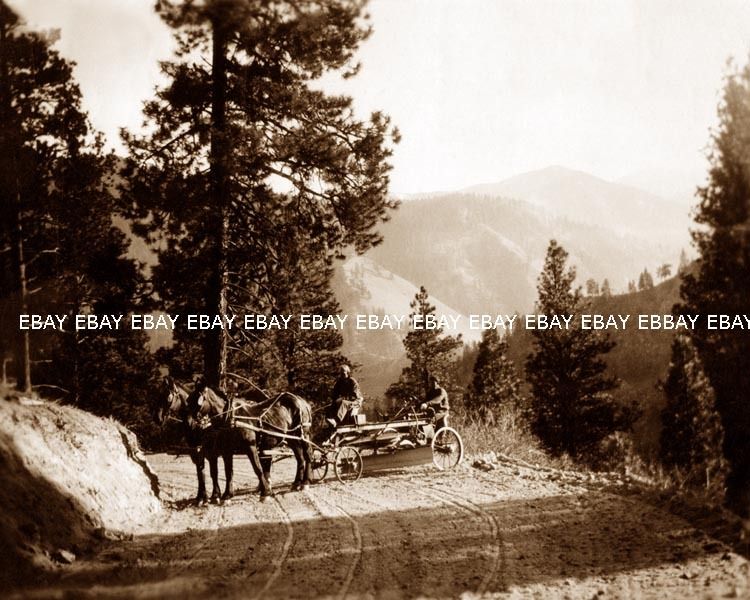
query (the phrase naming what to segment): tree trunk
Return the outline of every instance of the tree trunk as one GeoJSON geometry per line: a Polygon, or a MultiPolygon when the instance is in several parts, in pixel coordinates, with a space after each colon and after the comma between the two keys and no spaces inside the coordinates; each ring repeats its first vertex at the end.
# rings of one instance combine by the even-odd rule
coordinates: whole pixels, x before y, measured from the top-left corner
{"type": "MultiPolygon", "coordinates": [[[[14,238],[14,268],[16,280],[18,299],[18,314],[28,314],[28,294],[25,257],[23,242],[23,228],[20,210],[20,192],[16,190],[16,204],[14,215],[16,221],[13,228],[14,238]]],[[[17,388],[25,393],[32,392],[30,353],[30,336],[28,330],[20,330],[18,334],[18,338],[16,346],[17,388]]]]}
{"type": "MultiPolygon", "coordinates": [[[[4,126],[2,151],[11,155],[11,173],[7,173],[3,183],[9,187],[7,198],[13,207],[10,228],[10,235],[12,246],[12,255],[11,259],[17,292],[19,313],[28,313],[28,295],[21,207],[21,190],[18,176],[19,162],[19,150],[11,117],[13,111],[7,51],[7,32],[5,27],[0,27],[0,112],[0,122],[4,126]]],[[[15,347],[15,357],[18,389],[26,393],[31,393],[30,344],[29,330],[18,331],[15,347]]]]}
{"type": "MultiPolygon", "coordinates": [[[[218,18],[213,21],[212,94],[212,128],[210,152],[210,165],[211,185],[208,212],[211,246],[209,258],[210,272],[207,288],[206,301],[208,315],[227,315],[227,273],[228,201],[226,119],[226,91],[227,86],[226,57],[227,38],[224,24],[218,18]]],[[[204,374],[207,385],[225,390],[226,382],[228,335],[224,327],[208,331],[205,338],[204,355],[204,374]]]]}

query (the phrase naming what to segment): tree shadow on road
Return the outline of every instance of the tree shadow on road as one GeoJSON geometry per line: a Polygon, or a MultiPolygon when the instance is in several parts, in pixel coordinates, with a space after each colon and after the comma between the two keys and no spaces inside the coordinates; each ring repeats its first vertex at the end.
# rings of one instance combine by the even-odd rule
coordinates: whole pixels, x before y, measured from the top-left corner
{"type": "MultiPolygon", "coordinates": [[[[591,501],[590,495],[561,495],[467,506],[451,504],[402,510],[366,510],[351,500],[334,517],[329,514],[317,519],[293,520],[291,527],[280,510],[278,521],[248,523],[216,530],[191,530],[180,534],[139,536],[131,541],[109,544],[94,560],[81,564],[59,579],[26,591],[31,595],[63,590],[94,590],[97,596],[205,597],[219,595],[253,596],[274,578],[263,596],[280,598],[336,596],[339,592],[380,597],[455,596],[468,591],[505,592],[512,587],[614,575],[680,563],[725,552],[725,547],[688,526],[684,521],[647,504],[611,495],[606,501],[591,501]]],[[[302,506],[324,498],[314,489],[308,494],[288,494],[288,500],[302,506]]],[[[222,508],[211,505],[204,510],[217,511],[222,508]]],[[[250,497],[240,502],[255,502],[250,497]]]]}

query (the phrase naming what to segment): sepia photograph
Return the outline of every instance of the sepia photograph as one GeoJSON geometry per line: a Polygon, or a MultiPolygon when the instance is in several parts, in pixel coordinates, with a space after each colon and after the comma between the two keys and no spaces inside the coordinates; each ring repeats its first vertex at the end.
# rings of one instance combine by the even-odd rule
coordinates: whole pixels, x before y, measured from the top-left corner
{"type": "Polygon", "coordinates": [[[688,599],[750,598],[750,2],[734,0],[0,0],[0,594],[3,598],[264,599],[688,599]]]}

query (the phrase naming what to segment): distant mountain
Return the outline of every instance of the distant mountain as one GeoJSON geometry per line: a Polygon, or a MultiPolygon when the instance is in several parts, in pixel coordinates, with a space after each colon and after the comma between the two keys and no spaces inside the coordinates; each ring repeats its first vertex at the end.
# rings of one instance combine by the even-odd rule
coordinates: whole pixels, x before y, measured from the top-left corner
{"type": "Polygon", "coordinates": [[[473,186],[462,191],[474,194],[518,199],[543,209],[546,213],[563,217],[572,221],[605,227],[619,233],[641,235],[650,233],[660,235],[667,229],[670,235],[677,225],[680,231],[686,231],[689,223],[689,211],[687,207],[629,185],[610,182],[585,173],[557,166],[547,168],[522,174],[500,182],[473,186]]]}
{"type": "Polygon", "coordinates": [[[644,190],[654,195],[680,203],[686,206],[692,206],[696,204],[695,193],[698,186],[705,184],[705,171],[701,173],[691,169],[674,169],[652,168],[650,169],[642,169],[631,173],[617,180],[616,183],[630,186],[644,190]]]}
{"type": "MultiPolygon", "coordinates": [[[[408,314],[409,304],[419,286],[424,284],[441,313],[465,316],[474,313],[505,314],[531,311],[536,297],[536,284],[549,240],[555,237],[570,254],[570,263],[577,268],[579,285],[592,277],[600,283],[607,277],[614,292],[626,290],[628,280],[636,280],[645,266],[654,274],[660,263],[676,264],[681,249],[689,247],[689,218],[687,206],[632,187],[561,167],[548,167],[496,183],[474,186],[463,191],[426,195],[406,200],[380,228],[385,240],[362,257],[353,258],[339,265],[333,287],[344,313],[369,312],[408,314]]],[[[345,332],[345,352],[364,366],[358,375],[372,382],[371,390],[378,393],[397,376],[403,363],[402,332],[345,332]]],[[[140,239],[131,236],[130,254],[152,267],[155,257],[140,239]]],[[[468,341],[479,335],[463,327],[460,331],[468,341]]],[[[169,342],[153,339],[155,345],[169,342]]]]}
{"type": "MultiPolygon", "coordinates": [[[[442,307],[463,315],[475,313],[504,314],[531,311],[536,298],[536,284],[550,238],[557,239],[570,254],[569,264],[576,266],[581,286],[590,277],[601,283],[606,277],[615,293],[626,290],[628,280],[635,280],[645,267],[654,274],[659,265],[670,262],[675,267],[681,249],[690,247],[688,207],[629,186],[610,182],[580,172],[552,166],[497,183],[475,186],[461,192],[443,193],[406,200],[380,228],[385,241],[365,254],[366,260],[349,261],[340,267],[335,293],[346,310],[359,306],[374,310],[397,311],[400,305],[405,312],[417,286],[423,285],[442,307]]],[[[400,344],[359,334],[359,340],[348,339],[344,351],[353,351],[363,364],[400,360],[403,350],[400,344]]],[[[384,371],[372,366],[379,380],[385,379],[384,371]]]]}
{"type": "MultiPolygon", "coordinates": [[[[600,282],[606,277],[615,291],[627,290],[627,280],[635,279],[645,266],[653,273],[661,263],[676,263],[681,249],[689,245],[688,219],[667,202],[656,200],[652,211],[645,210],[649,196],[625,189],[618,201],[625,203],[624,197],[631,198],[632,209],[618,211],[629,215],[627,219],[602,218],[598,224],[584,214],[563,215],[564,202],[558,212],[541,208],[525,200],[457,193],[404,202],[388,222],[381,226],[384,242],[366,254],[374,263],[416,285],[425,285],[429,292],[462,314],[525,311],[532,307],[536,296],[535,287],[549,240],[555,237],[571,254],[570,263],[577,266],[580,284],[590,277],[600,282]]],[[[616,214],[615,208],[607,208],[604,213],[616,214]]],[[[601,203],[605,205],[612,202],[604,196],[601,203]]],[[[590,194],[586,202],[594,202],[590,194]]],[[[613,191],[620,187],[612,184],[613,191]]]]}

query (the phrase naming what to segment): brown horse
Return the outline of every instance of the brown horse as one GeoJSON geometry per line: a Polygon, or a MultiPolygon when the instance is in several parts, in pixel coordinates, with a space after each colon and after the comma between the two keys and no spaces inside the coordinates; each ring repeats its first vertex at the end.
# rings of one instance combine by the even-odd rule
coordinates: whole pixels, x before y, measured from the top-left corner
{"type": "MultiPolygon", "coordinates": [[[[208,500],[205,481],[205,465],[206,459],[200,444],[200,432],[191,425],[187,402],[190,392],[170,377],[164,377],[164,394],[158,396],[153,408],[154,418],[157,424],[162,425],[169,419],[182,423],[183,434],[190,449],[189,455],[196,468],[198,483],[198,492],[195,500],[196,504],[205,504],[208,500]]],[[[209,466],[213,483],[212,498],[218,498],[220,493],[218,482],[218,461],[209,459],[209,466]]]]}
{"type": "Polygon", "coordinates": [[[226,487],[222,499],[232,498],[233,454],[247,454],[258,479],[262,498],[271,495],[270,477],[271,458],[262,455],[285,441],[298,462],[292,490],[305,489],[309,483],[311,474],[311,458],[309,444],[307,440],[312,419],[312,412],[308,401],[288,392],[283,392],[274,398],[255,403],[251,403],[241,399],[229,400],[203,384],[197,384],[194,392],[186,399],[188,425],[194,431],[200,431],[202,451],[212,468],[220,455],[224,460],[226,479],[226,487]],[[210,420],[210,427],[205,427],[210,420]]]}

